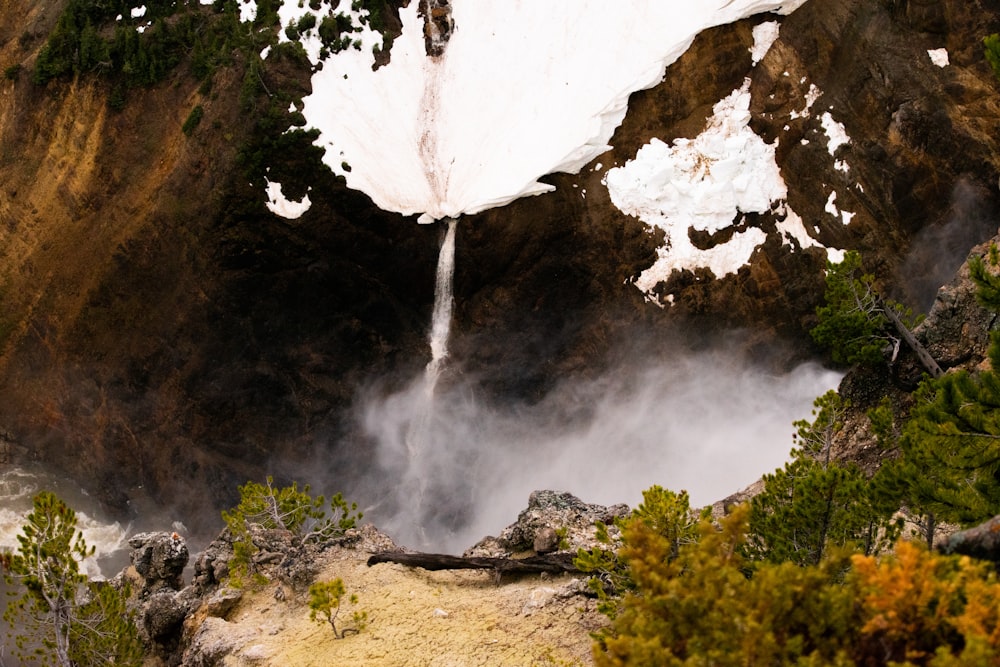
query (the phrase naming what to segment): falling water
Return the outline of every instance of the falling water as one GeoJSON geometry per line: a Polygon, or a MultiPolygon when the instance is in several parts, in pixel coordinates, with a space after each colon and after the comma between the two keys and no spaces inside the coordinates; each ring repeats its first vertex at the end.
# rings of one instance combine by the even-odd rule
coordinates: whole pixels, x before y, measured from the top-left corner
{"type": "Polygon", "coordinates": [[[432,395],[444,361],[448,353],[448,342],[450,331],[453,301],[453,293],[452,288],[454,267],[456,219],[448,217],[446,234],[442,242],[438,263],[435,287],[435,296],[429,340],[432,357],[426,368],[427,392],[432,395]]]}
{"type": "Polygon", "coordinates": [[[406,514],[420,541],[426,542],[422,524],[429,507],[434,504],[431,498],[435,493],[428,486],[433,483],[433,454],[430,450],[432,427],[435,414],[435,388],[447,357],[453,302],[452,288],[454,265],[456,219],[448,218],[446,231],[440,250],[435,286],[435,295],[429,339],[431,358],[417,384],[413,412],[404,436],[406,461],[400,482],[400,487],[407,506],[406,514]]]}

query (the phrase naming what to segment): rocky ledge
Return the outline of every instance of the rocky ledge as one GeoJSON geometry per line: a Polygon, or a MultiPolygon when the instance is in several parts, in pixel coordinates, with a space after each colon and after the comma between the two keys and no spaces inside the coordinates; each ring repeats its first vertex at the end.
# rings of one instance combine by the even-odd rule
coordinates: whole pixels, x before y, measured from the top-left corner
{"type": "MultiPolygon", "coordinates": [[[[142,533],[130,538],[131,564],[113,580],[117,586],[129,584],[140,632],[150,654],[147,664],[161,666],[365,664],[399,667],[433,664],[591,664],[590,634],[607,620],[596,611],[596,601],[588,596],[583,574],[505,574],[501,580],[488,571],[451,570],[433,571],[389,563],[368,566],[370,556],[405,551],[373,526],[367,524],[326,542],[305,542],[288,531],[262,530],[253,532],[255,581],[238,588],[229,585],[234,540],[227,530],[191,560],[184,538],[175,532],[142,533]],[[351,628],[354,611],[367,615],[363,629],[338,640],[327,623],[310,620],[308,588],[314,583],[339,578],[344,582],[348,596],[357,595],[357,603],[343,602],[338,625],[351,628]]],[[[587,504],[567,493],[540,490],[531,494],[528,507],[496,537],[487,537],[468,550],[464,556],[508,559],[569,554],[595,545],[596,521],[608,523],[630,511],[626,505],[607,507],[587,504]]]]}

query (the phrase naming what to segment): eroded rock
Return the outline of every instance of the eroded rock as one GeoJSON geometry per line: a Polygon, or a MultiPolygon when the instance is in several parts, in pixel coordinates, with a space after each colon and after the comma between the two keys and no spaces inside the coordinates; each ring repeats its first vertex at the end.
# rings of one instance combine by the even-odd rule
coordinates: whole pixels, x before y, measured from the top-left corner
{"type": "Polygon", "coordinates": [[[528,507],[519,514],[517,521],[506,528],[496,537],[488,536],[465,552],[466,557],[506,557],[527,551],[539,553],[549,553],[555,551],[575,551],[581,548],[590,549],[597,545],[595,535],[597,521],[610,526],[616,517],[626,517],[630,511],[627,505],[621,504],[608,507],[585,503],[570,493],[545,490],[531,492],[528,507]]]}
{"type": "Polygon", "coordinates": [[[132,550],[130,557],[132,565],[142,582],[139,596],[145,596],[165,588],[179,591],[183,584],[182,575],[189,559],[189,551],[185,540],[177,532],[148,532],[137,534],[129,539],[128,543],[132,550]]]}

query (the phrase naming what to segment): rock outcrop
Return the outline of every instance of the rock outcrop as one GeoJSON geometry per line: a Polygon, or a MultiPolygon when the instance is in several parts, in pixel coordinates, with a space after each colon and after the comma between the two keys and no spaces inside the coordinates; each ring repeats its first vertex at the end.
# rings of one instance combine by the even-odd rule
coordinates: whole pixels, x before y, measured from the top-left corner
{"type": "Polygon", "coordinates": [[[559,551],[575,553],[580,549],[590,549],[598,546],[595,536],[595,526],[599,522],[612,527],[610,532],[617,533],[613,525],[615,519],[627,517],[631,510],[624,504],[607,507],[585,503],[571,493],[543,490],[533,492],[529,497],[528,507],[519,514],[516,522],[503,529],[497,537],[488,536],[463,553],[468,557],[485,557],[490,558],[509,557],[528,552],[543,554],[559,551]]]}
{"type": "Polygon", "coordinates": [[[116,577],[114,584],[120,587],[127,583],[131,592],[130,605],[137,613],[137,625],[148,655],[167,664],[179,664],[173,658],[179,651],[182,627],[185,620],[201,603],[194,590],[184,587],[182,576],[189,559],[189,551],[185,540],[176,532],[150,532],[133,535],[129,540],[131,565],[116,577]]]}
{"type": "MultiPolygon", "coordinates": [[[[132,565],[114,580],[117,586],[131,583],[130,607],[136,610],[142,638],[148,649],[148,664],[205,667],[216,665],[273,665],[312,664],[310,656],[322,655],[328,663],[390,666],[431,664],[436,656],[447,655],[466,662],[476,656],[486,664],[535,664],[540,660],[581,662],[589,658],[589,633],[604,623],[580,576],[537,574],[508,575],[498,583],[490,572],[431,571],[368,561],[371,555],[400,551],[388,536],[367,524],[330,541],[305,543],[287,531],[257,531],[251,538],[257,550],[253,568],[255,576],[236,589],[227,573],[233,556],[232,537],[225,531],[195,558],[192,582],[183,586],[182,573],[187,563],[187,542],[176,533],[143,533],[130,539],[132,565]],[[340,623],[351,623],[351,610],[367,612],[368,626],[338,641],[325,625],[309,620],[308,589],[312,583],[340,577],[359,602],[344,601],[340,623]],[[495,639],[497,627],[510,636],[495,639]]],[[[567,493],[540,491],[532,494],[529,506],[501,535],[500,542],[515,550],[547,531],[572,539],[572,548],[593,546],[594,521],[610,521],[629,510],[624,506],[609,508],[586,504],[567,493]]],[[[567,553],[570,544],[554,545],[567,553]]]]}
{"type": "MultiPolygon", "coordinates": [[[[991,333],[997,329],[997,315],[982,306],[976,298],[977,287],[970,277],[967,260],[949,282],[939,289],[929,313],[914,330],[914,334],[946,371],[954,369],[977,370],[986,365],[991,333]]],[[[839,456],[857,461],[869,471],[875,471],[883,456],[871,431],[867,412],[886,397],[904,415],[912,399],[910,395],[924,376],[925,371],[912,351],[904,348],[895,364],[874,367],[864,366],[851,369],[842,380],[839,391],[851,404],[844,427],[837,437],[835,447],[839,456]]],[[[996,236],[989,241],[972,248],[967,257],[988,258],[990,245],[1000,243],[1000,236],[996,236]]]]}

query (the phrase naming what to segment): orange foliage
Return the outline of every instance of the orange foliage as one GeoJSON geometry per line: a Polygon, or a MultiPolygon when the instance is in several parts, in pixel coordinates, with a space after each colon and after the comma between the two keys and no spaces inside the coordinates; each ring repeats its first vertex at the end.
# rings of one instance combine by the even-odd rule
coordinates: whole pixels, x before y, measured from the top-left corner
{"type": "MultiPolygon", "coordinates": [[[[996,655],[1000,645],[1000,584],[986,565],[966,557],[957,558],[932,554],[918,544],[902,541],[897,544],[894,557],[880,559],[858,555],[852,557],[854,583],[857,588],[863,623],[861,630],[863,655],[875,665],[893,661],[915,665],[963,664],[961,659],[968,649],[978,656],[996,655]]],[[[991,659],[987,664],[999,664],[991,659]]]]}

